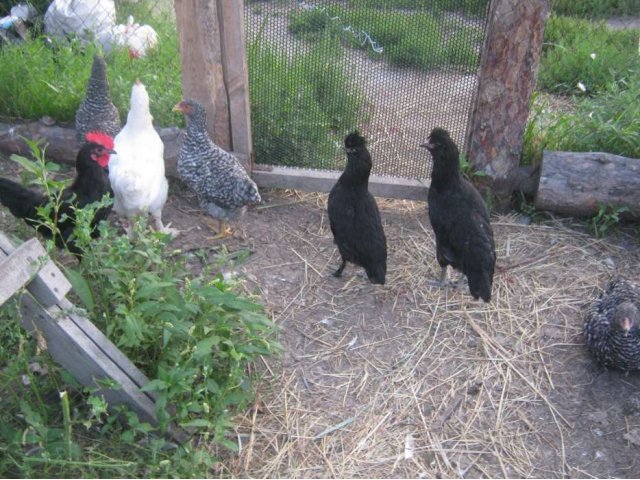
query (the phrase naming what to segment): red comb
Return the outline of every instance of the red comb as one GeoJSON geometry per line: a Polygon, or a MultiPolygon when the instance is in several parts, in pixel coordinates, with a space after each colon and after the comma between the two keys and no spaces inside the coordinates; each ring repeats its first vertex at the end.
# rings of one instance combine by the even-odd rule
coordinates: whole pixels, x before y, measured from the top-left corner
{"type": "Polygon", "coordinates": [[[113,150],[114,146],[114,141],[112,137],[105,133],[97,131],[93,131],[86,134],[85,138],[89,142],[98,144],[109,150],[113,150]]]}

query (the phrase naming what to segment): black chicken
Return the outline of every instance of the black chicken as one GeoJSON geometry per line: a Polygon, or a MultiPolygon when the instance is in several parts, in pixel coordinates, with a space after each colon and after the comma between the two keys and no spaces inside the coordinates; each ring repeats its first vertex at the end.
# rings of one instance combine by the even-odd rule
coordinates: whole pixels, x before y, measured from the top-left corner
{"type": "Polygon", "coordinates": [[[592,304],[586,314],[583,332],[589,349],[598,361],[605,366],[617,368],[627,371],[640,369],[640,288],[636,285],[619,277],[614,277],[609,282],[605,290],[592,304]]]}
{"type": "Polygon", "coordinates": [[[427,142],[421,146],[428,149],[434,160],[431,184],[428,196],[429,216],[436,238],[436,256],[441,269],[440,281],[443,286],[446,282],[448,265],[462,272],[467,278],[471,295],[476,299],[481,298],[486,302],[490,301],[494,270],[496,260],[494,240],[487,209],[481,196],[472,184],[462,177],[460,170],[458,149],[446,130],[435,128],[431,133],[427,142]]]}
{"type": "Polygon", "coordinates": [[[347,155],[347,164],[344,171],[330,192],[328,199],[328,214],[333,235],[343,262],[333,275],[340,277],[348,261],[364,268],[370,281],[375,284],[384,284],[386,273],[387,246],[379,212],[375,199],[368,191],[368,181],[372,165],[371,157],[366,147],[366,140],[356,130],[345,138],[345,148],[347,155]]]}
{"type": "MultiPolygon", "coordinates": [[[[81,252],[72,240],[68,241],[75,227],[75,209],[80,209],[91,203],[101,200],[105,193],[112,195],[107,170],[110,155],[115,152],[113,148],[113,138],[103,133],[90,132],[86,136],[87,143],[84,144],[77,155],[76,166],[77,175],[72,185],[63,190],[60,197],[60,206],[57,213],[57,225],[59,233],[55,238],[56,244],[59,248],[65,248],[78,256],[81,252]]],[[[41,223],[37,209],[46,205],[51,199],[41,193],[28,189],[17,183],[8,179],[0,178],[0,203],[7,207],[15,217],[24,219],[26,223],[35,228],[41,234],[47,238],[51,238],[53,232],[41,223]]],[[[97,209],[92,224],[93,228],[102,220],[106,219],[110,212],[111,206],[97,209]]],[[[98,231],[95,227],[91,236],[95,238],[99,235],[98,231]]],[[[51,211],[52,219],[55,212],[51,211]]]]}

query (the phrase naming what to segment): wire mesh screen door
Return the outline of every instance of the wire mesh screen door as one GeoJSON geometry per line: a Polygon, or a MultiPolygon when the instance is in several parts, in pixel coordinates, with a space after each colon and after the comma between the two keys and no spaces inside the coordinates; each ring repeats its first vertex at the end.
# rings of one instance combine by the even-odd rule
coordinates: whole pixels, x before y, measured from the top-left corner
{"type": "Polygon", "coordinates": [[[489,0],[382,0],[312,1],[246,0],[245,13],[254,148],[256,163],[309,169],[342,170],[345,160],[342,142],[345,134],[356,128],[367,137],[373,158],[373,174],[411,179],[429,178],[431,169],[430,156],[418,146],[425,141],[431,129],[437,126],[447,128],[462,150],[464,144],[469,114],[477,84],[477,73],[488,13],[489,0]]]}

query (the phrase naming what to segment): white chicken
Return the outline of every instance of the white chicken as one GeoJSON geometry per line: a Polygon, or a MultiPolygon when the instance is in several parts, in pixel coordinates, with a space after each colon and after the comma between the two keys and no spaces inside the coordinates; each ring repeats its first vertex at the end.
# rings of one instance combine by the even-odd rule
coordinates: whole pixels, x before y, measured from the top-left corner
{"type": "Polygon", "coordinates": [[[158,36],[155,30],[150,26],[145,24],[141,25],[135,22],[133,16],[129,16],[126,24],[122,24],[116,25],[110,29],[103,32],[98,36],[98,40],[103,47],[105,53],[109,53],[112,48],[128,47],[131,58],[138,58],[146,56],[148,50],[156,47],[158,43],[158,36]]]}
{"type": "MultiPolygon", "coordinates": [[[[164,151],[164,144],[152,124],[153,119],[149,109],[149,96],[144,85],[138,79],[132,89],[130,107],[126,124],[114,140],[114,150],[118,153],[111,156],[109,166],[109,177],[114,194],[113,210],[121,216],[131,220],[136,216],[147,212],[151,214],[157,230],[176,235],[178,231],[163,225],[161,216],[168,192],[168,183],[165,176],[164,151]]],[[[132,233],[131,226],[125,221],[125,229],[130,237],[132,233]]]]}

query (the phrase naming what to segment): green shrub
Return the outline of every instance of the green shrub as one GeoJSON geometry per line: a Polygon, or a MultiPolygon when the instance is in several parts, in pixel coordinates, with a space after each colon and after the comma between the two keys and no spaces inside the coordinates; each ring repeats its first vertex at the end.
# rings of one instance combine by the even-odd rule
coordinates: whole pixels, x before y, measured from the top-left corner
{"type": "Polygon", "coordinates": [[[354,48],[365,48],[368,53],[375,58],[383,58],[394,65],[427,69],[440,68],[455,65],[467,70],[475,68],[478,64],[479,50],[483,35],[482,26],[464,26],[452,19],[437,19],[434,13],[429,11],[398,11],[373,8],[344,8],[337,6],[331,6],[324,9],[294,10],[289,14],[289,30],[303,39],[314,40],[320,32],[337,36],[354,48]],[[382,47],[382,51],[376,51],[377,47],[382,47]]]}
{"type": "MultiPolygon", "coordinates": [[[[120,235],[104,221],[100,226],[101,238],[91,239],[90,223],[94,209],[111,201],[107,200],[77,211],[78,225],[74,232],[76,243],[85,250],[81,266],[65,268],[65,273],[73,285],[77,305],[86,308],[88,316],[151,380],[143,389],[155,392],[159,430],[143,422],[124,406],[116,407],[117,415],[109,415],[103,396],[86,396],[89,392],[37,350],[40,345],[20,330],[15,303],[0,308],[1,376],[0,403],[2,407],[0,475],[4,477],[207,477],[215,458],[205,449],[196,449],[191,442],[179,446],[171,444],[161,435],[170,423],[189,429],[196,439],[235,450],[237,446],[227,434],[231,427],[231,418],[252,400],[252,377],[247,372],[247,366],[261,356],[278,353],[281,349],[275,338],[275,327],[258,304],[237,293],[238,284],[217,272],[192,273],[182,252],[170,249],[168,235],[150,232],[143,221],[135,224],[135,241],[120,235]],[[34,361],[47,372],[41,380],[34,372],[34,361]]],[[[49,181],[49,169],[41,152],[37,152],[36,159],[29,168],[47,191],[55,192],[58,185],[49,181]]],[[[58,255],[49,240],[47,245],[53,256],[58,255]]]]}
{"type": "Polygon", "coordinates": [[[308,51],[291,58],[284,52],[278,52],[270,46],[257,42],[249,43],[248,53],[254,148],[257,162],[317,168],[335,168],[336,159],[343,156],[339,148],[344,134],[366,122],[367,118],[362,109],[363,101],[356,85],[352,85],[344,71],[341,48],[336,39],[325,35],[321,41],[308,51]]]}
{"type": "Polygon", "coordinates": [[[552,16],[548,21],[545,34],[545,45],[538,78],[538,88],[555,93],[576,93],[578,81],[584,85],[588,94],[593,95],[602,92],[613,82],[628,78],[640,72],[640,57],[638,53],[638,38],[640,30],[611,30],[603,23],[594,23],[584,20],[552,16]]]}

